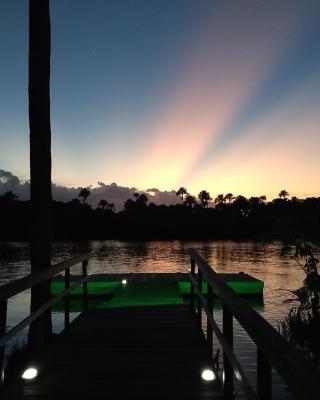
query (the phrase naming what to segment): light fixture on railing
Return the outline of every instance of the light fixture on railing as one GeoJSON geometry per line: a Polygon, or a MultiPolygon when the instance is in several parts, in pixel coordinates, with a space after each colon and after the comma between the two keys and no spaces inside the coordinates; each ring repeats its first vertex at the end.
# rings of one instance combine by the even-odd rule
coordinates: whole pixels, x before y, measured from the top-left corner
{"type": "Polygon", "coordinates": [[[210,369],[204,369],[201,374],[201,378],[206,381],[211,381],[215,380],[216,377],[214,371],[210,369]]]}
{"type": "Polygon", "coordinates": [[[21,377],[26,380],[31,380],[37,377],[38,373],[38,370],[34,367],[30,367],[26,369],[25,369],[21,377]]]}
{"type": "Polygon", "coordinates": [[[127,285],[127,280],[125,279],[124,278],[121,282],[123,286],[127,285]]]}

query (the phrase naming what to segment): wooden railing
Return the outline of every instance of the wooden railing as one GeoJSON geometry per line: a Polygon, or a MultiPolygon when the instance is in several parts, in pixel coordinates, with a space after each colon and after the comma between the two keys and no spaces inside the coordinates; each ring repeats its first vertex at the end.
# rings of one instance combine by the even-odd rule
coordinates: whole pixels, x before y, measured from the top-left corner
{"type": "Polygon", "coordinates": [[[213,336],[214,332],[223,349],[224,379],[224,393],[227,400],[234,398],[234,377],[240,381],[244,392],[248,399],[270,400],[272,396],[272,367],[277,371],[297,399],[310,400],[320,400],[320,374],[313,364],[308,360],[281,336],[274,328],[253,309],[249,306],[247,302],[234,292],[194,250],[189,250],[191,261],[191,267],[189,276],[192,283],[191,288],[190,305],[197,308],[198,321],[200,328],[202,323],[202,308],[207,316],[207,338],[209,350],[212,357],[213,336]],[[257,346],[257,389],[253,389],[240,363],[233,352],[233,317],[239,322],[257,346]],[[213,292],[219,296],[223,305],[223,330],[222,332],[213,317],[213,292]],[[202,293],[202,284],[205,280],[208,285],[208,291],[206,299],[202,293]]]}
{"type": "Polygon", "coordinates": [[[41,270],[19,279],[8,283],[0,287],[0,372],[1,376],[0,385],[0,393],[3,387],[4,379],[5,349],[5,344],[13,338],[26,327],[36,320],[45,312],[51,309],[51,307],[59,301],[65,298],[64,309],[64,325],[66,330],[69,324],[70,318],[69,319],[70,307],[69,296],[72,290],[82,284],[83,286],[83,298],[84,310],[88,309],[88,295],[87,282],[89,278],[87,272],[87,268],[89,256],[85,254],[83,255],[78,255],[67,260],[54,265],[47,269],[41,270]],[[8,299],[24,291],[49,280],[56,275],[64,271],[65,290],[56,296],[51,298],[28,316],[7,332],[6,331],[7,309],[8,299]],[[82,262],[82,279],[70,285],[70,268],[82,262]]]}

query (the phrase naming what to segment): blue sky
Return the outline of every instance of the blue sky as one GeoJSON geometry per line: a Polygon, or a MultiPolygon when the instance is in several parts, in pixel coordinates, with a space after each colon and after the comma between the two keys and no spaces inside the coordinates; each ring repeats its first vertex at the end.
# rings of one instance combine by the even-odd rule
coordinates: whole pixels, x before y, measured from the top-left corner
{"type": "MultiPolygon", "coordinates": [[[[213,194],[230,192],[247,195],[264,194],[273,198],[282,188],[299,197],[319,195],[318,177],[320,162],[316,149],[320,146],[319,124],[320,76],[320,2],[315,0],[225,1],[203,0],[85,0],[51,0],[52,43],[51,104],[53,178],[55,183],[66,186],[96,186],[98,181],[145,189],[154,187],[163,191],[185,186],[195,194],[205,188],[213,194]]],[[[0,5],[0,83],[0,169],[11,172],[23,179],[29,179],[27,74],[28,54],[28,2],[24,0],[3,0],[0,5]]]]}

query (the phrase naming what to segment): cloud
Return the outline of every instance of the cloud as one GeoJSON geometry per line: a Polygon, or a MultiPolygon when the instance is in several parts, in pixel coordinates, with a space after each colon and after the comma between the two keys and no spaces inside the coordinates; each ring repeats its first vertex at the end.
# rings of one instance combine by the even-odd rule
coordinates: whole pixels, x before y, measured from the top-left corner
{"type": "MultiPolygon", "coordinates": [[[[177,197],[175,191],[161,191],[156,188],[149,189],[145,191],[141,191],[134,187],[130,187],[120,186],[115,183],[107,184],[99,181],[97,187],[89,186],[91,193],[87,201],[94,209],[102,198],[114,204],[117,211],[123,210],[124,203],[128,198],[133,198],[133,194],[137,192],[146,194],[150,202],[158,204],[167,204],[167,205],[179,203],[181,201],[177,197]]],[[[0,170],[0,195],[1,195],[8,191],[11,191],[18,195],[20,200],[27,200],[30,196],[30,181],[21,181],[18,177],[7,171],[0,170]]],[[[67,187],[55,184],[52,184],[52,194],[54,199],[58,201],[68,202],[74,198],[78,198],[81,187],[67,187]]]]}
{"type": "Polygon", "coordinates": [[[30,196],[30,183],[27,181],[21,181],[18,177],[14,175],[10,172],[2,170],[0,170],[0,194],[2,194],[8,191],[12,191],[13,192],[18,196],[20,200],[25,200],[29,198],[30,196]]]}

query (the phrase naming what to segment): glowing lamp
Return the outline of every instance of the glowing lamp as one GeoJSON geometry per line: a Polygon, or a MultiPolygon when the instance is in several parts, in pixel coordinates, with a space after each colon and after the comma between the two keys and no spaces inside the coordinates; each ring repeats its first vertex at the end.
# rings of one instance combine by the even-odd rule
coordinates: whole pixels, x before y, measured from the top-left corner
{"type": "Polygon", "coordinates": [[[121,282],[124,287],[127,283],[127,280],[125,279],[123,279],[122,282],[121,282]]]}
{"type": "Polygon", "coordinates": [[[215,373],[210,369],[206,369],[202,371],[201,376],[203,380],[208,381],[213,381],[215,378],[215,373]]]}
{"type": "Polygon", "coordinates": [[[38,370],[36,368],[32,367],[30,367],[25,370],[22,375],[22,378],[26,380],[31,380],[35,378],[38,374],[38,370]]]}

